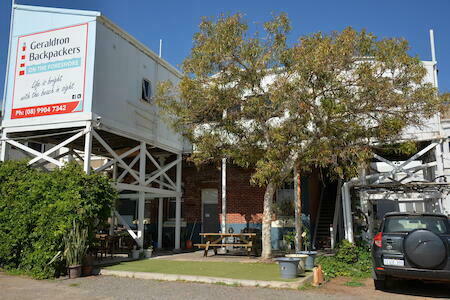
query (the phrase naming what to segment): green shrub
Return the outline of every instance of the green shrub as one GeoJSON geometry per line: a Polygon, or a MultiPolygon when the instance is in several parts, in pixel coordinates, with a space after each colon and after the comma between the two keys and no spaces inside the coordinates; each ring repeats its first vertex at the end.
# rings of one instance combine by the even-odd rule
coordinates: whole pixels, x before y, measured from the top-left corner
{"type": "Polygon", "coordinates": [[[357,246],[345,240],[343,240],[338,247],[337,253],[333,256],[322,256],[317,259],[317,264],[321,265],[325,275],[326,279],[335,278],[333,277],[343,276],[355,278],[365,278],[370,277],[372,264],[370,251],[368,246],[364,245],[357,246]]]}
{"type": "Polygon", "coordinates": [[[73,222],[77,222],[83,228],[87,228],[89,233],[88,245],[92,243],[96,227],[104,222],[110,214],[111,203],[117,198],[117,193],[106,176],[97,174],[86,175],[76,163],[69,164],[65,167],[51,172],[45,172],[27,166],[25,162],[8,161],[0,164],[0,267],[6,269],[28,274],[36,278],[48,278],[56,276],[65,269],[63,261],[59,260],[50,263],[53,257],[60,251],[64,250],[63,236],[70,232],[73,222]]]}

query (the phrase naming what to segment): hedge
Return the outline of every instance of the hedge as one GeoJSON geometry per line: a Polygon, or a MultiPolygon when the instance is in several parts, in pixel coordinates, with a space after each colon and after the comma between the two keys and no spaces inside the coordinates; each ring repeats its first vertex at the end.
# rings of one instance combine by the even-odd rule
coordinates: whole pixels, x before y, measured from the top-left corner
{"type": "Polygon", "coordinates": [[[117,193],[106,176],[97,174],[88,175],[75,163],[69,164],[63,168],[48,172],[43,171],[27,166],[26,162],[8,161],[0,164],[0,268],[30,275],[36,278],[49,278],[57,276],[65,270],[64,261],[58,260],[49,264],[52,259],[58,251],[63,250],[62,238],[70,229],[74,220],[84,227],[89,229],[91,244],[96,228],[104,223],[110,214],[110,206],[117,197],[117,193]]]}

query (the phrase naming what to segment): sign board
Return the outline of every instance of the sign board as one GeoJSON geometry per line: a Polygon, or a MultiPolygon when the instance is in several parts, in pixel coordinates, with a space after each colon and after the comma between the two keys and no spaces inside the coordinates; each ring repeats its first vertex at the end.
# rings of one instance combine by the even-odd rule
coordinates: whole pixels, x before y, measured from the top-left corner
{"type": "Polygon", "coordinates": [[[87,23],[20,36],[18,38],[12,102],[11,119],[25,118],[79,112],[83,111],[83,105],[85,94],[85,85],[88,27],[87,23]]]}

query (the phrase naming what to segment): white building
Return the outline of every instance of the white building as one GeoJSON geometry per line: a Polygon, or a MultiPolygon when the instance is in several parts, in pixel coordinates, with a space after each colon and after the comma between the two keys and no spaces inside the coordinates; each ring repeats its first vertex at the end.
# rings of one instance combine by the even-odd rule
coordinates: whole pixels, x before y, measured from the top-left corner
{"type": "MultiPolygon", "coordinates": [[[[98,12],[15,5],[13,9],[4,101],[4,112],[1,128],[2,133],[0,160],[11,159],[17,148],[33,158],[28,163],[34,166],[47,167],[51,165],[62,166],[66,160],[75,158],[83,162],[85,172],[111,172],[122,198],[137,202],[138,211],[137,230],[131,229],[128,223],[116,211],[115,215],[142,248],[144,239],[144,211],[146,199],[157,199],[163,197],[172,197],[176,199],[176,212],[174,248],[180,249],[181,205],[181,165],[184,141],[163,122],[159,115],[158,107],[153,103],[153,90],[159,81],[170,80],[176,83],[181,75],[175,68],[98,12]],[[54,146],[39,152],[29,145],[29,141],[54,146]],[[102,158],[93,165],[92,161],[94,156],[102,158]]],[[[162,210],[158,222],[158,230],[162,230],[162,210]]]]}

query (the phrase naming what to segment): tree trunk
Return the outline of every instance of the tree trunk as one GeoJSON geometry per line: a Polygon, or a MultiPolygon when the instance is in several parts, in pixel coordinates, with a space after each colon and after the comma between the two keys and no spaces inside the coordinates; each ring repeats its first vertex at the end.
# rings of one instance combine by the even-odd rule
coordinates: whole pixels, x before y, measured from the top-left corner
{"type": "Polygon", "coordinates": [[[270,259],[272,255],[271,234],[272,211],[272,207],[273,197],[276,189],[275,185],[270,181],[266,188],[264,196],[263,218],[262,221],[262,248],[261,259],[270,259]]]}
{"type": "Polygon", "coordinates": [[[295,239],[295,248],[296,252],[301,251],[302,249],[302,214],[301,183],[301,175],[299,170],[297,166],[294,171],[295,175],[294,177],[296,190],[295,196],[296,194],[295,204],[294,209],[295,207],[295,232],[296,230],[295,239]]]}

